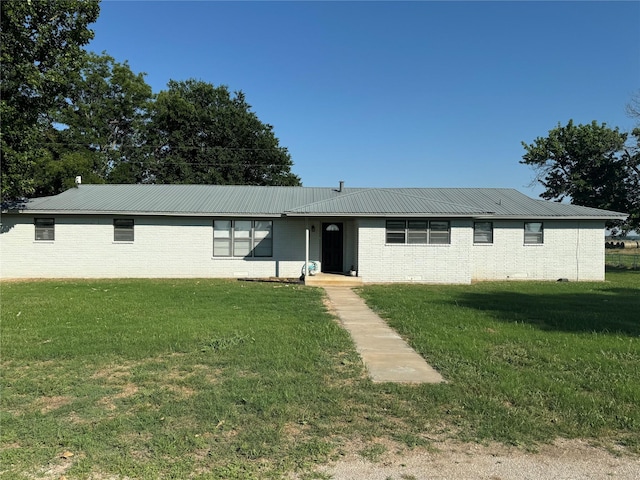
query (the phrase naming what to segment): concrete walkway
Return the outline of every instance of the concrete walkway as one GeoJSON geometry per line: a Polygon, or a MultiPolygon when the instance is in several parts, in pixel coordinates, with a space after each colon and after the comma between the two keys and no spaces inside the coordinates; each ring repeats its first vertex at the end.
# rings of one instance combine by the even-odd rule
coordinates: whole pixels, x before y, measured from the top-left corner
{"type": "Polygon", "coordinates": [[[440,374],[436,371],[393,330],[365,304],[364,300],[347,287],[324,287],[334,310],[345,328],[350,334],[372,380],[376,382],[411,383],[440,383],[445,381],[440,374]]]}

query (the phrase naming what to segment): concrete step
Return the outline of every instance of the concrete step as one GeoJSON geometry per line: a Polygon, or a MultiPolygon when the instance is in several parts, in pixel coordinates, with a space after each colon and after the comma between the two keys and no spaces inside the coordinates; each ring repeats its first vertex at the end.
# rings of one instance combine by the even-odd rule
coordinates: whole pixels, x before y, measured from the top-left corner
{"type": "Polygon", "coordinates": [[[321,273],[316,275],[311,275],[305,278],[305,284],[312,286],[359,286],[363,284],[362,277],[354,277],[347,275],[331,274],[321,273]]]}

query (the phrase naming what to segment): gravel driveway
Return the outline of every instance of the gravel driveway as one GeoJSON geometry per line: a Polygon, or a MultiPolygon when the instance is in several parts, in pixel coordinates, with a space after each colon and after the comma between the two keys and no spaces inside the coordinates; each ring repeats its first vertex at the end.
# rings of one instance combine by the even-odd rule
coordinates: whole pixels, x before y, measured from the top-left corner
{"type": "Polygon", "coordinates": [[[335,463],[320,468],[316,471],[335,480],[450,480],[473,479],[502,480],[539,480],[577,479],[640,480],[640,457],[623,452],[614,454],[600,448],[595,448],[582,441],[573,440],[569,441],[563,440],[550,445],[540,447],[537,452],[531,453],[502,445],[454,444],[450,443],[435,445],[438,451],[415,450],[384,455],[376,463],[365,460],[356,453],[348,454],[335,463]]]}

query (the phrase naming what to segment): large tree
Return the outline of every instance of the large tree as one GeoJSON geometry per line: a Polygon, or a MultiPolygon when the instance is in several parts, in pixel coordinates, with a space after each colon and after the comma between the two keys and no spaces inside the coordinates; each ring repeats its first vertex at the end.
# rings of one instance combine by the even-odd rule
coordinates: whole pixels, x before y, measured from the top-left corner
{"type": "Polygon", "coordinates": [[[36,195],[49,195],[57,193],[71,186],[76,175],[81,175],[89,182],[136,183],[143,180],[144,142],[143,134],[152,98],[151,87],[145,82],[143,73],[134,74],[127,63],[120,63],[107,54],[86,53],[81,67],[68,78],[71,88],[64,103],[53,115],[57,128],[49,130],[51,155],[39,162],[36,168],[36,195]]]}
{"type": "Polygon", "coordinates": [[[48,153],[42,146],[50,124],[49,114],[63,101],[70,88],[68,77],[77,70],[82,58],[82,47],[92,39],[94,33],[87,27],[97,19],[99,12],[99,0],[1,0],[0,5],[1,30],[0,35],[0,114],[2,118],[2,128],[0,133],[1,163],[1,189],[3,200],[14,199],[34,193],[33,166],[37,161],[47,157],[48,153]]]}
{"type": "MultiPolygon", "coordinates": [[[[574,204],[630,213],[629,219],[625,222],[611,223],[607,226],[615,231],[626,231],[640,228],[639,183],[640,178],[639,167],[640,163],[637,146],[625,146],[628,136],[617,128],[609,128],[605,123],[601,124],[594,122],[584,125],[575,125],[571,119],[565,127],[560,124],[554,129],[550,130],[547,137],[538,137],[532,144],[522,143],[526,152],[521,163],[532,166],[536,172],[536,178],[546,189],[541,195],[544,199],[560,201],[566,198],[574,204]]],[[[636,129],[633,135],[640,140],[640,130],[636,129]]]]}
{"type": "Polygon", "coordinates": [[[148,141],[153,153],[148,164],[148,181],[160,183],[280,185],[300,185],[300,179],[291,172],[292,160],[286,148],[280,146],[271,125],[262,123],[246,101],[243,92],[231,94],[226,86],[215,87],[209,83],[193,80],[183,81],[169,81],[167,90],[159,93],[153,106],[149,129],[148,141]]]}

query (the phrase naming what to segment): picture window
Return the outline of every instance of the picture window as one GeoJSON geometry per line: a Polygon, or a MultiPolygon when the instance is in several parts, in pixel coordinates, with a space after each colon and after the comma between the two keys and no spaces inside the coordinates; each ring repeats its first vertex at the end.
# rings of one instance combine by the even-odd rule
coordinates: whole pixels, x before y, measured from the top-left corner
{"type": "Polygon", "coordinates": [[[269,220],[214,220],[213,257],[272,257],[273,253],[273,243],[272,238],[273,222],[269,220]]]}

